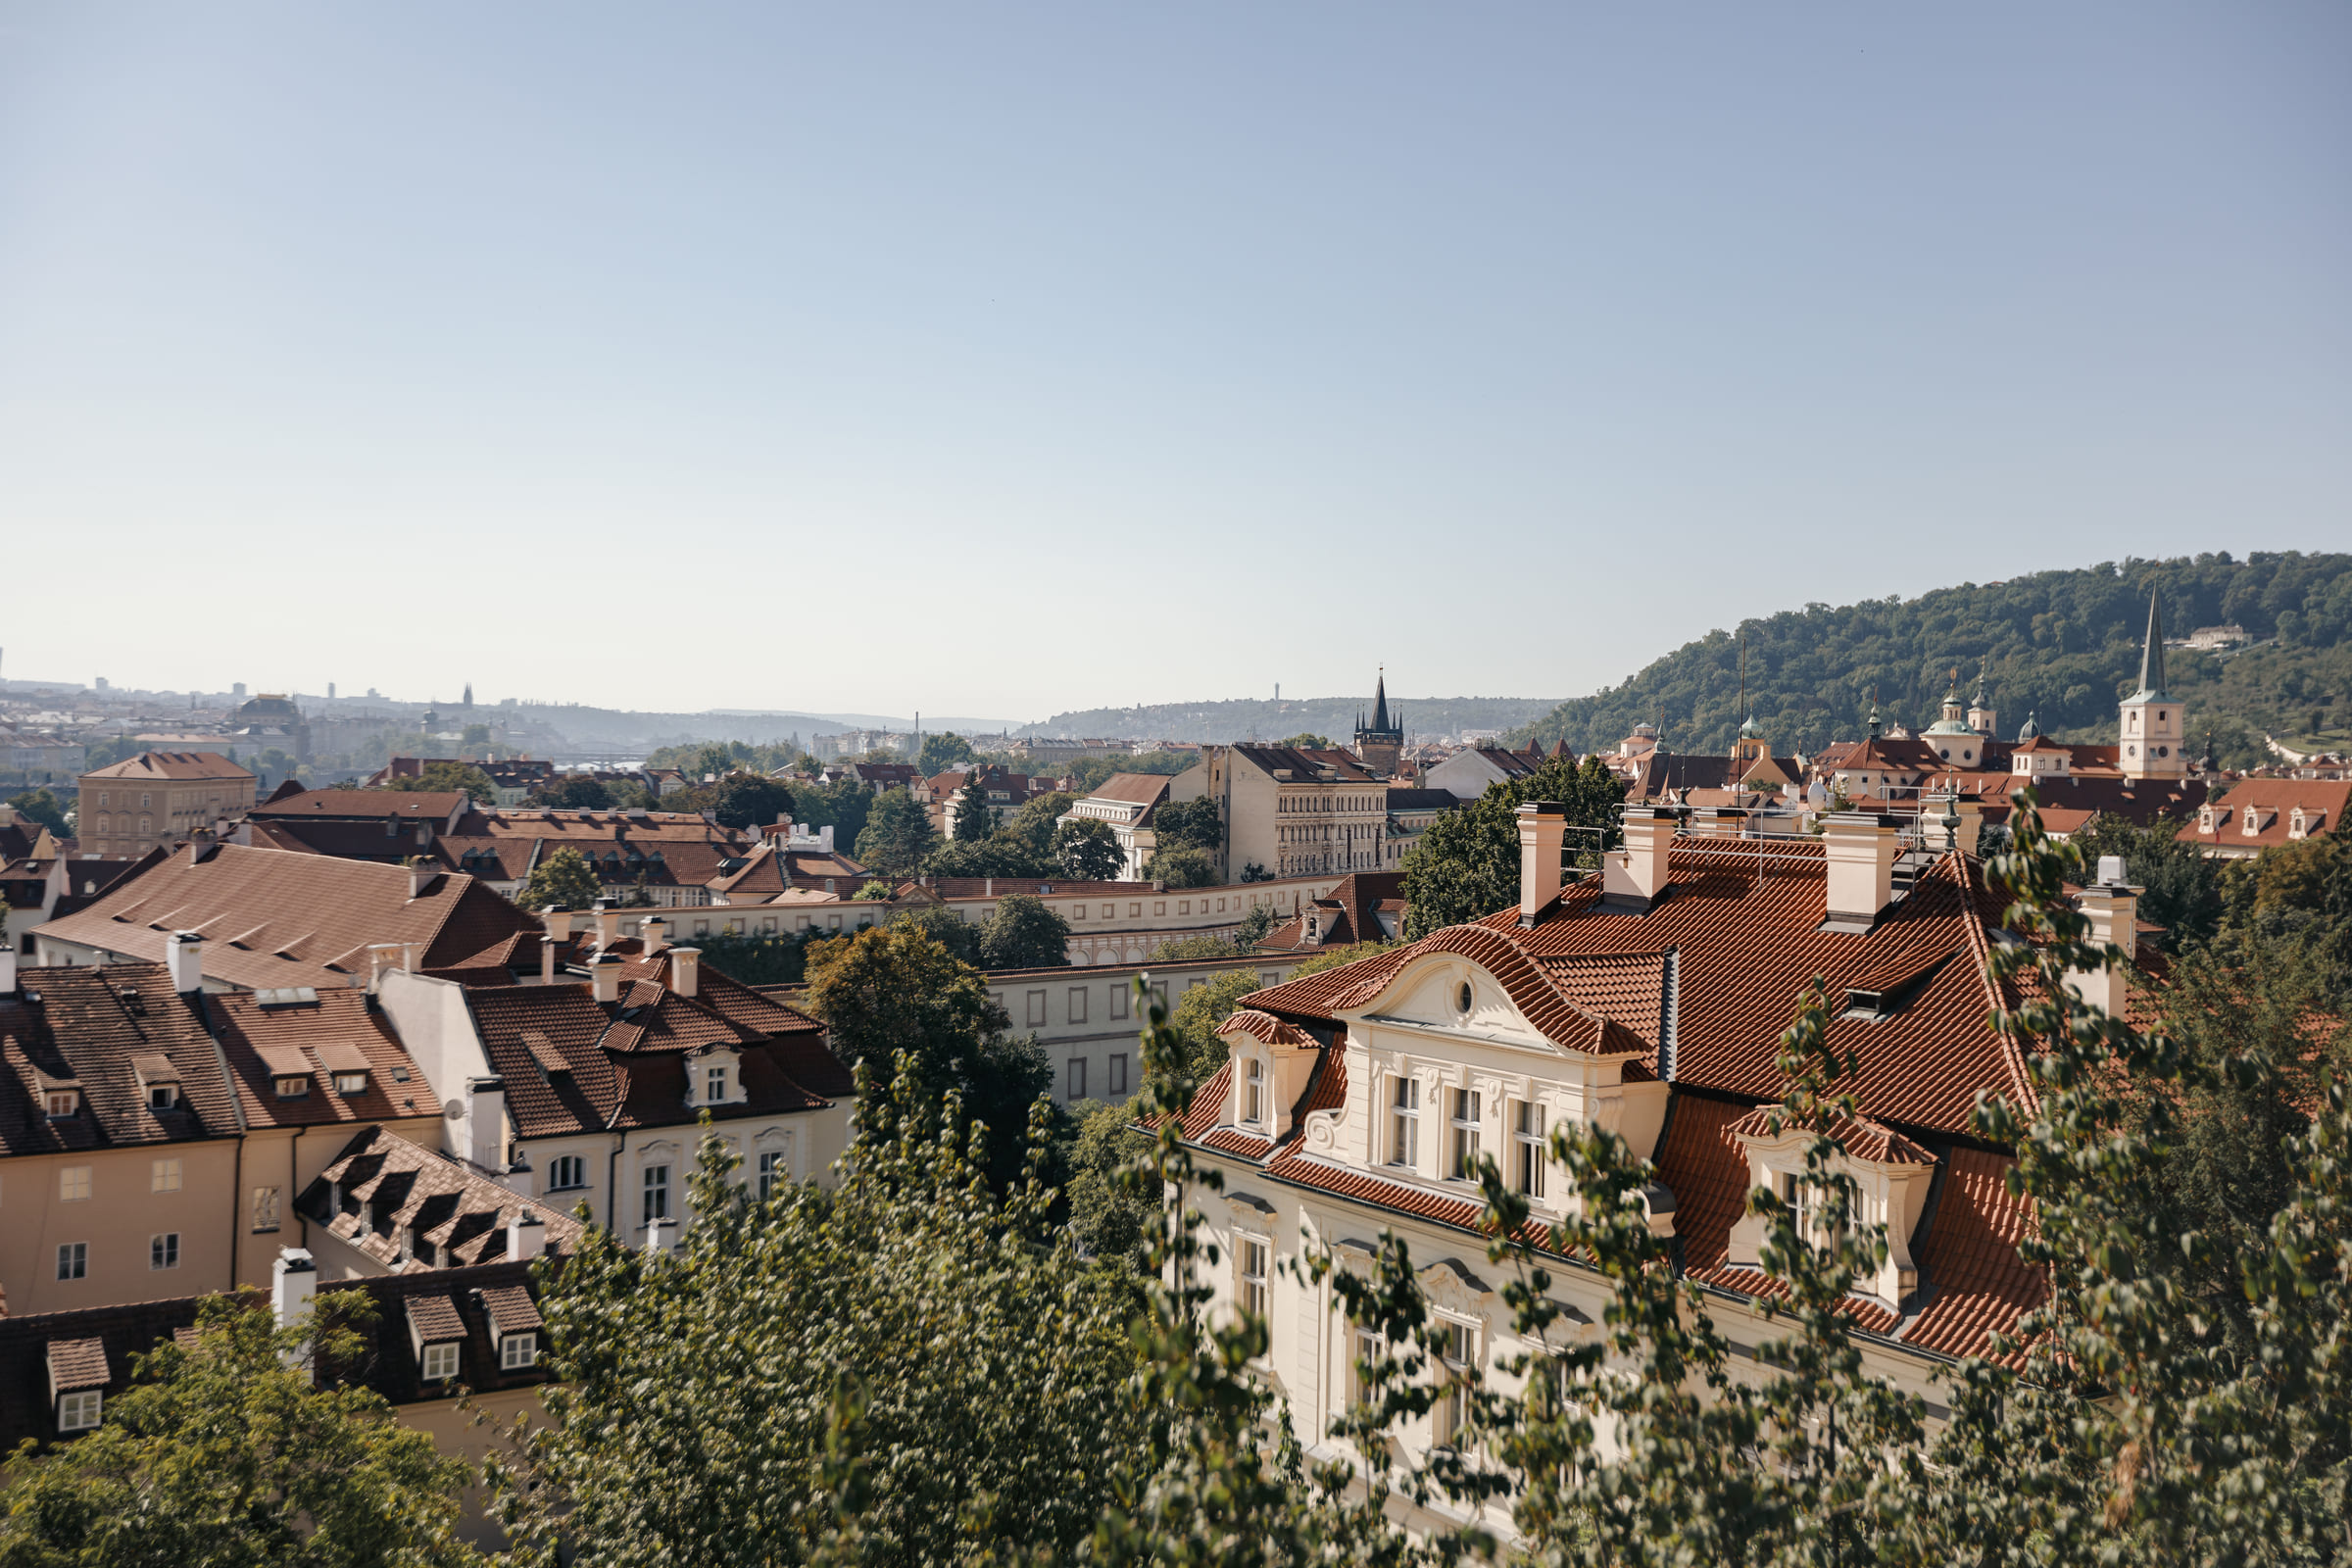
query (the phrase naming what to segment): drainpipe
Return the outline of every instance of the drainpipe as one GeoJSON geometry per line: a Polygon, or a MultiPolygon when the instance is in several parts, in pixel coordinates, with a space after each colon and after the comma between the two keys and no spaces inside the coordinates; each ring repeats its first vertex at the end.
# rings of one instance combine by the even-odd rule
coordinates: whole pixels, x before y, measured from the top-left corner
{"type": "Polygon", "coordinates": [[[608,1162],[608,1182],[607,1186],[609,1206],[608,1227],[610,1233],[617,1238],[619,1229],[618,1218],[620,1207],[616,1187],[617,1161],[625,1146],[626,1134],[614,1133],[615,1142],[608,1162]]]}

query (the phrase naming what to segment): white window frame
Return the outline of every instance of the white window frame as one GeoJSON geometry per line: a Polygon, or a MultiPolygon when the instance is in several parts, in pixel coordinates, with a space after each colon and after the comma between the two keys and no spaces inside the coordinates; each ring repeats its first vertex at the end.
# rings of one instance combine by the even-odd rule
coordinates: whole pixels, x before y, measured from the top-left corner
{"type": "Polygon", "coordinates": [[[759,1156],[758,1165],[759,1197],[763,1200],[772,1198],[778,1189],[792,1181],[789,1152],[782,1151],[762,1152],[759,1156]]]}
{"type": "Polygon", "coordinates": [[[1451,1112],[1448,1119],[1449,1142],[1447,1174],[1450,1180],[1476,1181],[1476,1166],[1483,1153],[1483,1101],[1479,1091],[1465,1087],[1449,1090],[1451,1112]]]}
{"type": "Polygon", "coordinates": [[[83,1390],[65,1393],[60,1396],[58,1424],[61,1434],[94,1430],[103,1423],[104,1395],[102,1390],[83,1390]]]}
{"type": "Polygon", "coordinates": [[[452,1381],[458,1376],[460,1368],[460,1347],[457,1342],[446,1341],[425,1344],[420,1350],[420,1377],[425,1383],[436,1383],[452,1381]]]}
{"type": "Polygon", "coordinates": [[[61,1202],[89,1200],[92,1196],[92,1167],[86,1164],[61,1167],[59,1175],[59,1195],[61,1202]]]}
{"type": "Polygon", "coordinates": [[[526,1370],[536,1366],[537,1354],[537,1332],[523,1332],[502,1336],[500,1349],[500,1368],[506,1371],[526,1370]]]}
{"type": "Polygon", "coordinates": [[[1514,1102],[1514,1121],[1513,1140],[1515,1155],[1514,1186],[1521,1195],[1540,1201],[1545,1195],[1545,1107],[1535,1101],[1514,1102]]]}
{"type": "Polygon", "coordinates": [[[1252,1054],[1245,1062],[1242,1123],[1250,1126],[1258,1126],[1263,1124],[1264,1087],[1263,1063],[1252,1054]]]}
{"type": "Polygon", "coordinates": [[[665,1163],[644,1165],[641,1172],[641,1225],[649,1225],[658,1220],[668,1220],[671,1216],[669,1200],[671,1167],[665,1163]]]}
{"type": "Polygon", "coordinates": [[[550,1164],[550,1191],[569,1191],[586,1189],[587,1184],[587,1161],[584,1156],[568,1154],[556,1156],[550,1164]],[[568,1173],[575,1179],[568,1181],[562,1179],[568,1173]]]}
{"type": "Polygon", "coordinates": [[[1418,1079],[1409,1075],[1396,1075],[1391,1079],[1394,1086],[1390,1097],[1389,1119],[1390,1137],[1389,1163],[1410,1169],[1417,1167],[1420,1084],[1418,1079]]]}
{"type": "Polygon", "coordinates": [[[57,1280],[62,1283],[87,1279],[87,1256],[89,1244],[85,1241],[59,1244],[57,1250],[57,1280]]]}
{"type": "Polygon", "coordinates": [[[183,1189],[184,1171],[182,1159],[176,1156],[158,1157],[151,1161],[151,1193],[172,1193],[183,1189]]]}
{"type": "Polygon", "coordinates": [[[1467,1421],[1467,1393],[1470,1377],[1477,1371],[1482,1326],[1441,1314],[1431,1320],[1438,1336],[1435,1373],[1445,1380],[1445,1389],[1432,1410],[1432,1447],[1452,1448],[1454,1438],[1467,1421]]]}
{"type": "Polygon", "coordinates": [[[1265,1238],[1237,1233],[1235,1240],[1235,1300],[1238,1311],[1270,1322],[1270,1266],[1272,1255],[1270,1241],[1265,1238]]]}
{"type": "Polygon", "coordinates": [[[150,1271],[157,1271],[176,1269],[179,1263],[181,1234],[177,1232],[154,1233],[150,1239],[150,1271]]]}
{"type": "Polygon", "coordinates": [[[717,1103],[725,1102],[728,1098],[728,1073],[725,1064],[714,1064],[707,1067],[705,1074],[706,1103],[717,1103]]]}

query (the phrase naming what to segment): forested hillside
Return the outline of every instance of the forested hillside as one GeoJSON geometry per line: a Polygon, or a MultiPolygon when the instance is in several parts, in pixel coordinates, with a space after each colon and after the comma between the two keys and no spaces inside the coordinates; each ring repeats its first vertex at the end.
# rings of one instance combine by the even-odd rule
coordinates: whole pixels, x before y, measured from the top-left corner
{"type": "Polygon", "coordinates": [[[2242,766],[2263,759],[2262,736],[2343,747],[2352,709],[2352,555],[2286,553],[2234,560],[2226,553],[2164,561],[2132,560],[1835,608],[1817,603],[1711,633],[1655,661],[1621,685],[1567,702],[1514,734],[1514,740],[1567,741],[1579,752],[1612,746],[1639,721],[1662,722],[1665,741],[1676,752],[1726,750],[1738,723],[1741,635],[1746,640],[1749,703],[1779,752],[1805,751],[1863,735],[1874,690],[1885,721],[1918,727],[1935,720],[1953,666],[1960,667],[1966,696],[1985,666],[2001,734],[2012,737],[2031,711],[2045,733],[2077,741],[2115,739],[2116,701],[2135,685],[2150,590],[2158,596],[2168,635],[2181,638],[2197,626],[2236,623],[2266,645],[2219,655],[2168,650],[2168,686],[2188,710],[2191,743],[2201,748],[2209,727],[2223,762],[2242,766]]]}

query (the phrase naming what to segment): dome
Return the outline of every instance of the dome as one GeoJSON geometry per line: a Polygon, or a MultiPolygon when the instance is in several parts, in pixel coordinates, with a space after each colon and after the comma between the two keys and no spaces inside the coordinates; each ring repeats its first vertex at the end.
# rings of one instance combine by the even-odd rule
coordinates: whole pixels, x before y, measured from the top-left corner
{"type": "Polygon", "coordinates": [[[2039,737],[2035,713],[2030,713],[2017,738],[2020,744],[2039,737]]]}

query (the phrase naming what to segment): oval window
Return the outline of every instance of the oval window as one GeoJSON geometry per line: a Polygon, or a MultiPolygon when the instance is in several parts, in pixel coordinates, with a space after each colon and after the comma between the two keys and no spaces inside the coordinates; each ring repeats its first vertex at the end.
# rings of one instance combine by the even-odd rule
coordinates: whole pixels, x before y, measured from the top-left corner
{"type": "Polygon", "coordinates": [[[1466,1013],[1470,1011],[1473,1004],[1473,994],[1471,986],[1466,982],[1459,986],[1457,993],[1457,1010],[1466,1013]]]}

